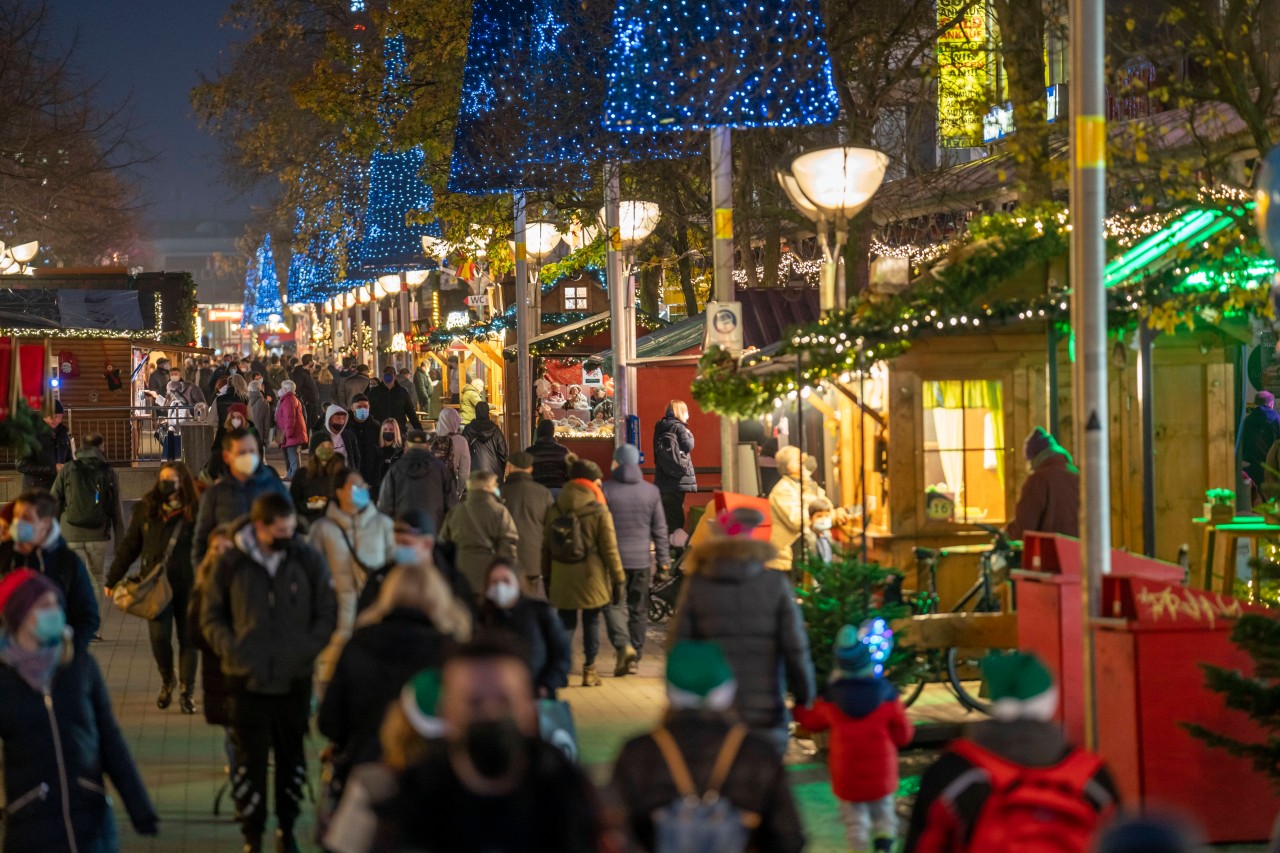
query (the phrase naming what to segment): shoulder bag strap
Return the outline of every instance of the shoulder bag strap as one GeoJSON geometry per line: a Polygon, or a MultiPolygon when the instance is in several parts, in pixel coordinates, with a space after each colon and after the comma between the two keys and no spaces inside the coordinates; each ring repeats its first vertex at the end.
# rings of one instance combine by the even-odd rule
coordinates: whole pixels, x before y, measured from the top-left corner
{"type": "MultiPolygon", "coordinates": [[[[151,570],[150,574],[158,574],[166,570],[168,562],[171,557],[184,525],[186,523],[184,518],[179,518],[178,523],[170,537],[163,555],[160,561],[151,570]]],[[[141,577],[141,566],[140,569],[138,577],[141,577]]]]}
{"type": "Polygon", "coordinates": [[[342,526],[331,520],[327,520],[331,524],[339,531],[355,563],[367,574],[374,574],[377,570],[369,567],[362,562],[351,540],[342,526]]]}
{"type": "Polygon", "coordinates": [[[650,734],[659,749],[679,793],[685,797],[697,796],[696,789],[687,765],[673,737],[665,727],[659,727],[650,734]]]}
{"type": "Polygon", "coordinates": [[[748,732],[747,726],[740,723],[733,726],[727,734],[719,753],[708,781],[707,792],[718,795],[729,773],[748,732]]]}

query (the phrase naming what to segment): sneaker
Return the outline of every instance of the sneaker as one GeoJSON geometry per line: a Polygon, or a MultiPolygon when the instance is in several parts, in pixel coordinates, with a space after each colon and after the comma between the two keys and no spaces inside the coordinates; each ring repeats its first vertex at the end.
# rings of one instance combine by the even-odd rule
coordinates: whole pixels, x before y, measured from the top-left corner
{"type": "Polygon", "coordinates": [[[595,666],[584,666],[582,677],[582,687],[594,687],[602,685],[602,680],[598,674],[595,666]]]}
{"type": "Polygon", "coordinates": [[[617,659],[614,672],[614,677],[621,677],[627,675],[631,670],[632,665],[638,660],[639,656],[634,648],[629,645],[625,647],[617,650],[617,659]]]}

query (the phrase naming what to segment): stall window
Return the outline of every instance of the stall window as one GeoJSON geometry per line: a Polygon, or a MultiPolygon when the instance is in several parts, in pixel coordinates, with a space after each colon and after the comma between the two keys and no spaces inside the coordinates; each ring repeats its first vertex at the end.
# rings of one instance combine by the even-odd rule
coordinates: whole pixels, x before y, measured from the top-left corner
{"type": "Polygon", "coordinates": [[[564,311],[584,311],[588,310],[588,296],[587,289],[584,285],[583,287],[566,287],[564,290],[564,311]]]}
{"type": "Polygon", "coordinates": [[[929,490],[942,493],[954,503],[954,520],[958,522],[1002,522],[1006,519],[1005,448],[1002,382],[986,380],[970,381],[949,380],[924,382],[924,482],[929,490]]]}

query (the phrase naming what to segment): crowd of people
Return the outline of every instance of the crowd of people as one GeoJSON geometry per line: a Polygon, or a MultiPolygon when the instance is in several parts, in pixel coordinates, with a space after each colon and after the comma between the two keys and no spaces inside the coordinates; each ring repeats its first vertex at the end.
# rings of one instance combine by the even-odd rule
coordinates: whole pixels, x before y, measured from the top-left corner
{"type": "MultiPolygon", "coordinates": [[[[84,436],[74,456],[56,411],[23,469],[27,489],[0,516],[0,718],[7,802],[5,850],[108,850],[120,848],[103,780],[110,777],[137,833],[155,834],[160,823],[114,718],[90,645],[100,624],[100,596],[158,597],[145,618],[161,686],[154,702],[225,729],[228,773],[246,853],[262,850],[274,810],[274,850],[295,851],[308,776],[305,741],[313,725],[327,742],[316,820],[324,849],[338,853],[391,850],[568,851],[710,849],[800,851],[806,840],[782,763],[793,720],[811,731],[831,730],[831,776],[853,850],[888,850],[896,838],[897,750],[911,741],[912,727],[854,625],[831,639],[835,674],[821,690],[815,681],[810,644],[787,567],[799,519],[771,541],[755,536],[765,517],[750,508],[722,513],[687,557],[685,590],[668,633],[666,711],[658,727],[624,745],[607,786],[599,790],[564,752],[540,736],[540,711],[570,682],[573,638],[581,624],[581,687],[601,687],[597,661],[602,631],[614,650],[614,677],[634,675],[646,651],[649,582],[671,566],[670,534],[685,527],[684,496],[696,488],[687,405],[674,399],[655,431],[655,483],[645,480],[635,446],[618,446],[609,472],[568,452],[545,420],[528,450],[510,451],[476,382],[466,421],[444,400],[421,410],[417,377],[387,368],[376,385],[359,366],[315,365],[308,356],[292,365],[273,358],[264,371],[230,357],[209,374],[175,380],[193,389],[212,382],[213,411],[222,406],[215,478],[168,459],[125,523],[119,484],[96,436],[84,436]],[[275,401],[269,422],[238,401],[221,405],[248,367],[254,399],[275,401]],[[268,440],[285,449],[284,477],[265,461],[268,440]]],[[[1045,826],[992,827],[983,806],[1006,795],[1004,779],[1024,771],[1045,815],[1070,807],[1085,834],[1115,810],[1119,796],[1099,760],[1065,742],[1051,721],[1057,694],[1044,667],[1027,655],[1003,655],[986,662],[996,717],[950,748],[925,775],[907,835],[907,851],[973,849],[966,839],[991,839],[981,849],[1004,850],[1045,826]]],[[[803,457],[778,454],[783,479],[804,478],[803,457]]],[[[832,510],[810,501],[810,518],[832,510]]]]}

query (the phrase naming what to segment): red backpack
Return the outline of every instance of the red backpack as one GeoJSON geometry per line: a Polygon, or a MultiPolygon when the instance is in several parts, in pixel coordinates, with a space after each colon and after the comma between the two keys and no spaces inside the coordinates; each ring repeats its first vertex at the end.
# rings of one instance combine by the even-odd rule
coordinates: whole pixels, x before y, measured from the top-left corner
{"type": "Polygon", "coordinates": [[[949,749],[983,771],[989,778],[991,789],[970,830],[966,850],[987,853],[1086,853],[1103,816],[1086,795],[1086,788],[1103,765],[1098,756],[1076,748],[1056,765],[1039,768],[1027,767],[1010,762],[970,741],[962,739],[953,743],[949,749]]]}

